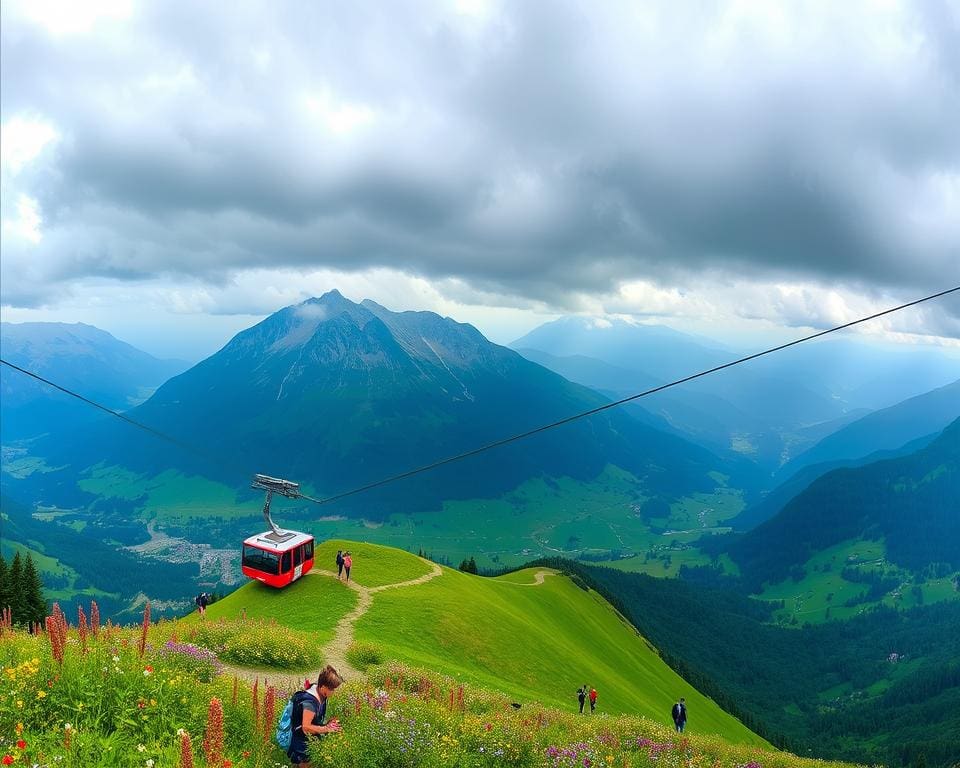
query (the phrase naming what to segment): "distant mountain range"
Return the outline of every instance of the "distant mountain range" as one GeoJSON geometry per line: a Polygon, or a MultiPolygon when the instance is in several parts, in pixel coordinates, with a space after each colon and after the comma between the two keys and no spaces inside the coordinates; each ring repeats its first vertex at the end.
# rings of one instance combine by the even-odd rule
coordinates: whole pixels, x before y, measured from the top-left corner
{"type": "Polygon", "coordinates": [[[819,477],[834,469],[855,467],[915,452],[929,443],[952,421],[960,416],[960,380],[949,385],[870,414],[840,428],[784,466],[777,476],[787,478],[761,500],[742,512],[732,523],[738,529],[747,530],[773,517],[792,499],[819,477]]]}
{"type": "MultiPolygon", "coordinates": [[[[805,345],[654,394],[635,402],[650,415],[637,417],[653,424],[662,425],[717,452],[732,451],[754,462],[769,476],[820,440],[877,407],[885,407],[955,380],[960,369],[960,356],[941,350],[878,347],[850,339],[831,339],[805,345]]],[[[732,360],[746,353],[721,350],[719,344],[661,327],[616,320],[569,317],[545,324],[510,345],[529,358],[573,380],[618,399],[732,360]]]]}
{"type": "Polygon", "coordinates": [[[816,552],[850,539],[881,540],[885,542],[887,557],[894,564],[918,572],[932,564],[941,564],[948,570],[960,569],[960,422],[959,418],[951,424],[930,444],[911,454],[847,469],[836,469],[818,478],[794,498],[774,517],[744,535],[730,550],[746,579],[754,588],[786,578],[792,566],[803,564],[816,552]]]}
{"type": "MultiPolygon", "coordinates": [[[[14,324],[0,322],[0,345],[4,359],[75,391],[112,409],[127,410],[146,399],[160,384],[189,367],[188,363],[175,360],[160,360],[88,324],[32,323],[14,324]]],[[[3,443],[34,437],[54,430],[62,432],[95,419],[97,413],[88,406],[69,396],[5,366],[0,366],[0,429],[3,443]]]]}
{"type": "Polygon", "coordinates": [[[788,477],[806,467],[818,463],[859,459],[879,450],[895,450],[913,440],[939,432],[960,415],[960,379],[950,384],[865,416],[832,433],[812,447],[784,465],[779,474],[783,477],[788,477]]]}
{"type": "MultiPolygon", "coordinates": [[[[391,312],[369,300],[357,305],[335,291],[280,311],[237,335],[222,350],[162,386],[148,401],[131,412],[131,417],[218,457],[216,465],[117,423],[105,422],[87,430],[82,441],[50,440],[38,447],[55,466],[69,466],[63,473],[76,475],[96,464],[117,465],[140,474],[158,474],[171,468],[212,477],[238,488],[256,471],[301,480],[323,495],[336,493],[602,405],[605,398],[486,340],[475,328],[428,312],[391,312]]],[[[394,511],[435,507],[449,498],[495,497],[536,476],[565,476],[588,480],[612,463],[635,474],[649,492],[668,499],[717,486],[710,472],[736,473],[704,448],[640,423],[621,411],[609,411],[395,484],[342,503],[341,508],[375,519],[394,511]]],[[[45,481],[62,482],[53,472],[45,481]]]]}

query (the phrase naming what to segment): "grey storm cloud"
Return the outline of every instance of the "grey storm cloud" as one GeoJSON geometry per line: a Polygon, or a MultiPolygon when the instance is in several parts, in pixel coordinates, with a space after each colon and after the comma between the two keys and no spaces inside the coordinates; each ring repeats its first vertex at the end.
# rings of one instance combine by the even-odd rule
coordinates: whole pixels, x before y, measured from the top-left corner
{"type": "Polygon", "coordinates": [[[79,33],[54,35],[9,3],[3,6],[1,113],[48,121],[60,136],[15,185],[38,202],[44,232],[41,243],[4,242],[4,303],[33,305],[65,283],[92,276],[125,281],[184,275],[215,283],[237,270],[284,267],[358,270],[381,265],[562,305],[570,289],[602,293],[631,278],[667,281],[712,271],[729,276],[838,280],[870,289],[931,289],[960,278],[960,19],[957,5],[933,0],[891,9],[856,3],[755,7],[755,18],[730,5],[515,3],[476,3],[474,15],[431,3],[269,4],[143,4],[128,19],[106,19],[79,33]]]}

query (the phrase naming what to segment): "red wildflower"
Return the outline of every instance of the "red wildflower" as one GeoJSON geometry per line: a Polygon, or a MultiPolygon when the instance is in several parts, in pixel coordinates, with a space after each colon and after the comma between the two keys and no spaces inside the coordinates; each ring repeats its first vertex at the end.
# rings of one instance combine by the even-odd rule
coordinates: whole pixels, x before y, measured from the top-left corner
{"type": "Polygon", "coordinates": [[[138,645],[138,653],[140,658],[142,658],[145,651],[148,631],[150,624],[150,605],[149,600],[145,605],[141,631],[141,636],[138,645]]]}
{"type": "Polygon", "coordinates": [[[263,727],[264,742],[269,742],[272,736],[272,731],[275,720],[276,694],[276,689],[272,686],[268,685],[266,690],[264,706],[263,727]]]}
{"type": "Polygon", "coordinates": [[[20,739],[21,740],[18,740],[16,746],[17,744],[18,749],[23,750],[26,748],[27,744],[24,739],[20,739]]]}
{"type": "Polygon", "coordinates": [[[181,751],[179,768],[194,768],[193,753],[190,737],[188,733],[184,732],[181,736],[181,751]]]}
{"type": "Polygon", "coordinates": [[[14,757],[8,754],[3,757],[1,761],[3,765],[12,765],[14,761],[14,757]]]}
{"type": "Polygon", "coordinates": [[[208,766],[215,768],[222,765],[223,761],[224,733],[224,724],[222,704],[218,698],[213,698],[210,703],[208,713],[207,728],[203,744],[204,752],[208,766]]]}
{"type": "Polygon", "coordinates": [[[90,621],[92,634],[95,638],[98,636],[100,627],[100,618],[98,605],[95,601],[91,601],[91,612],[90,621]]]}

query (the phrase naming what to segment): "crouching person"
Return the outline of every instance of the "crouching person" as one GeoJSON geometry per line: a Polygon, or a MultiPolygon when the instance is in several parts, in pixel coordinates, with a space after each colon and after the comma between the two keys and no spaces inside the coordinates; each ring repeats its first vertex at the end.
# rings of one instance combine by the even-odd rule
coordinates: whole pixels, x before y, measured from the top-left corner
{"type": "Polygon", "coordinates": [[[343,730],[336,716],[325,722],[328,699],[342,683],[342,679],[334,668],[328,664],[319,674],[315,685],[296,695],[299,702],[295,701],[292,715],[292,734],[287,754],[293,766],[301,768],[310,768],[307,751],[308,737],[339,732],[343,730]]]}

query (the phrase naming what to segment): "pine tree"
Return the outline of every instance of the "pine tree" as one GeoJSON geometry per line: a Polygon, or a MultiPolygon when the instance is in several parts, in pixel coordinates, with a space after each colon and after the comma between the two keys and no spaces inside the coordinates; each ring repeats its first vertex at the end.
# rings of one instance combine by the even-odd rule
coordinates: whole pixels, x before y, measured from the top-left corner
{"type": "Polygon", "coordinates": [[[46,602],[43,592],[43,583],[39,573],[32,559],[32,555],[28,553],[22,576],[25,613],[23,619],[24,624],[40,624],[46,615],[46,602]]]}
{"type": "Polygon", "coordinates": [[[12,594],[12,589],[10,584],[9,571],[7,563],[0,552],[0,611],[9,606],[12,594]]]}
{"type": "Polygon", "coordinates": [[[475,560],[473,556],[471,556],[468,563],[468,572],[472,574],[478,574],[478,569],[475,560]]]}
{"type": "Polygon", "coordinates": [[[8,580],[10,587],[10,593],[9,606],[11,610],[12,619],[15,624],[22,624],[25,611],[22,588],[22,576],[23,568],[19,550],[15,555],[8,576],[8,580]]]}

